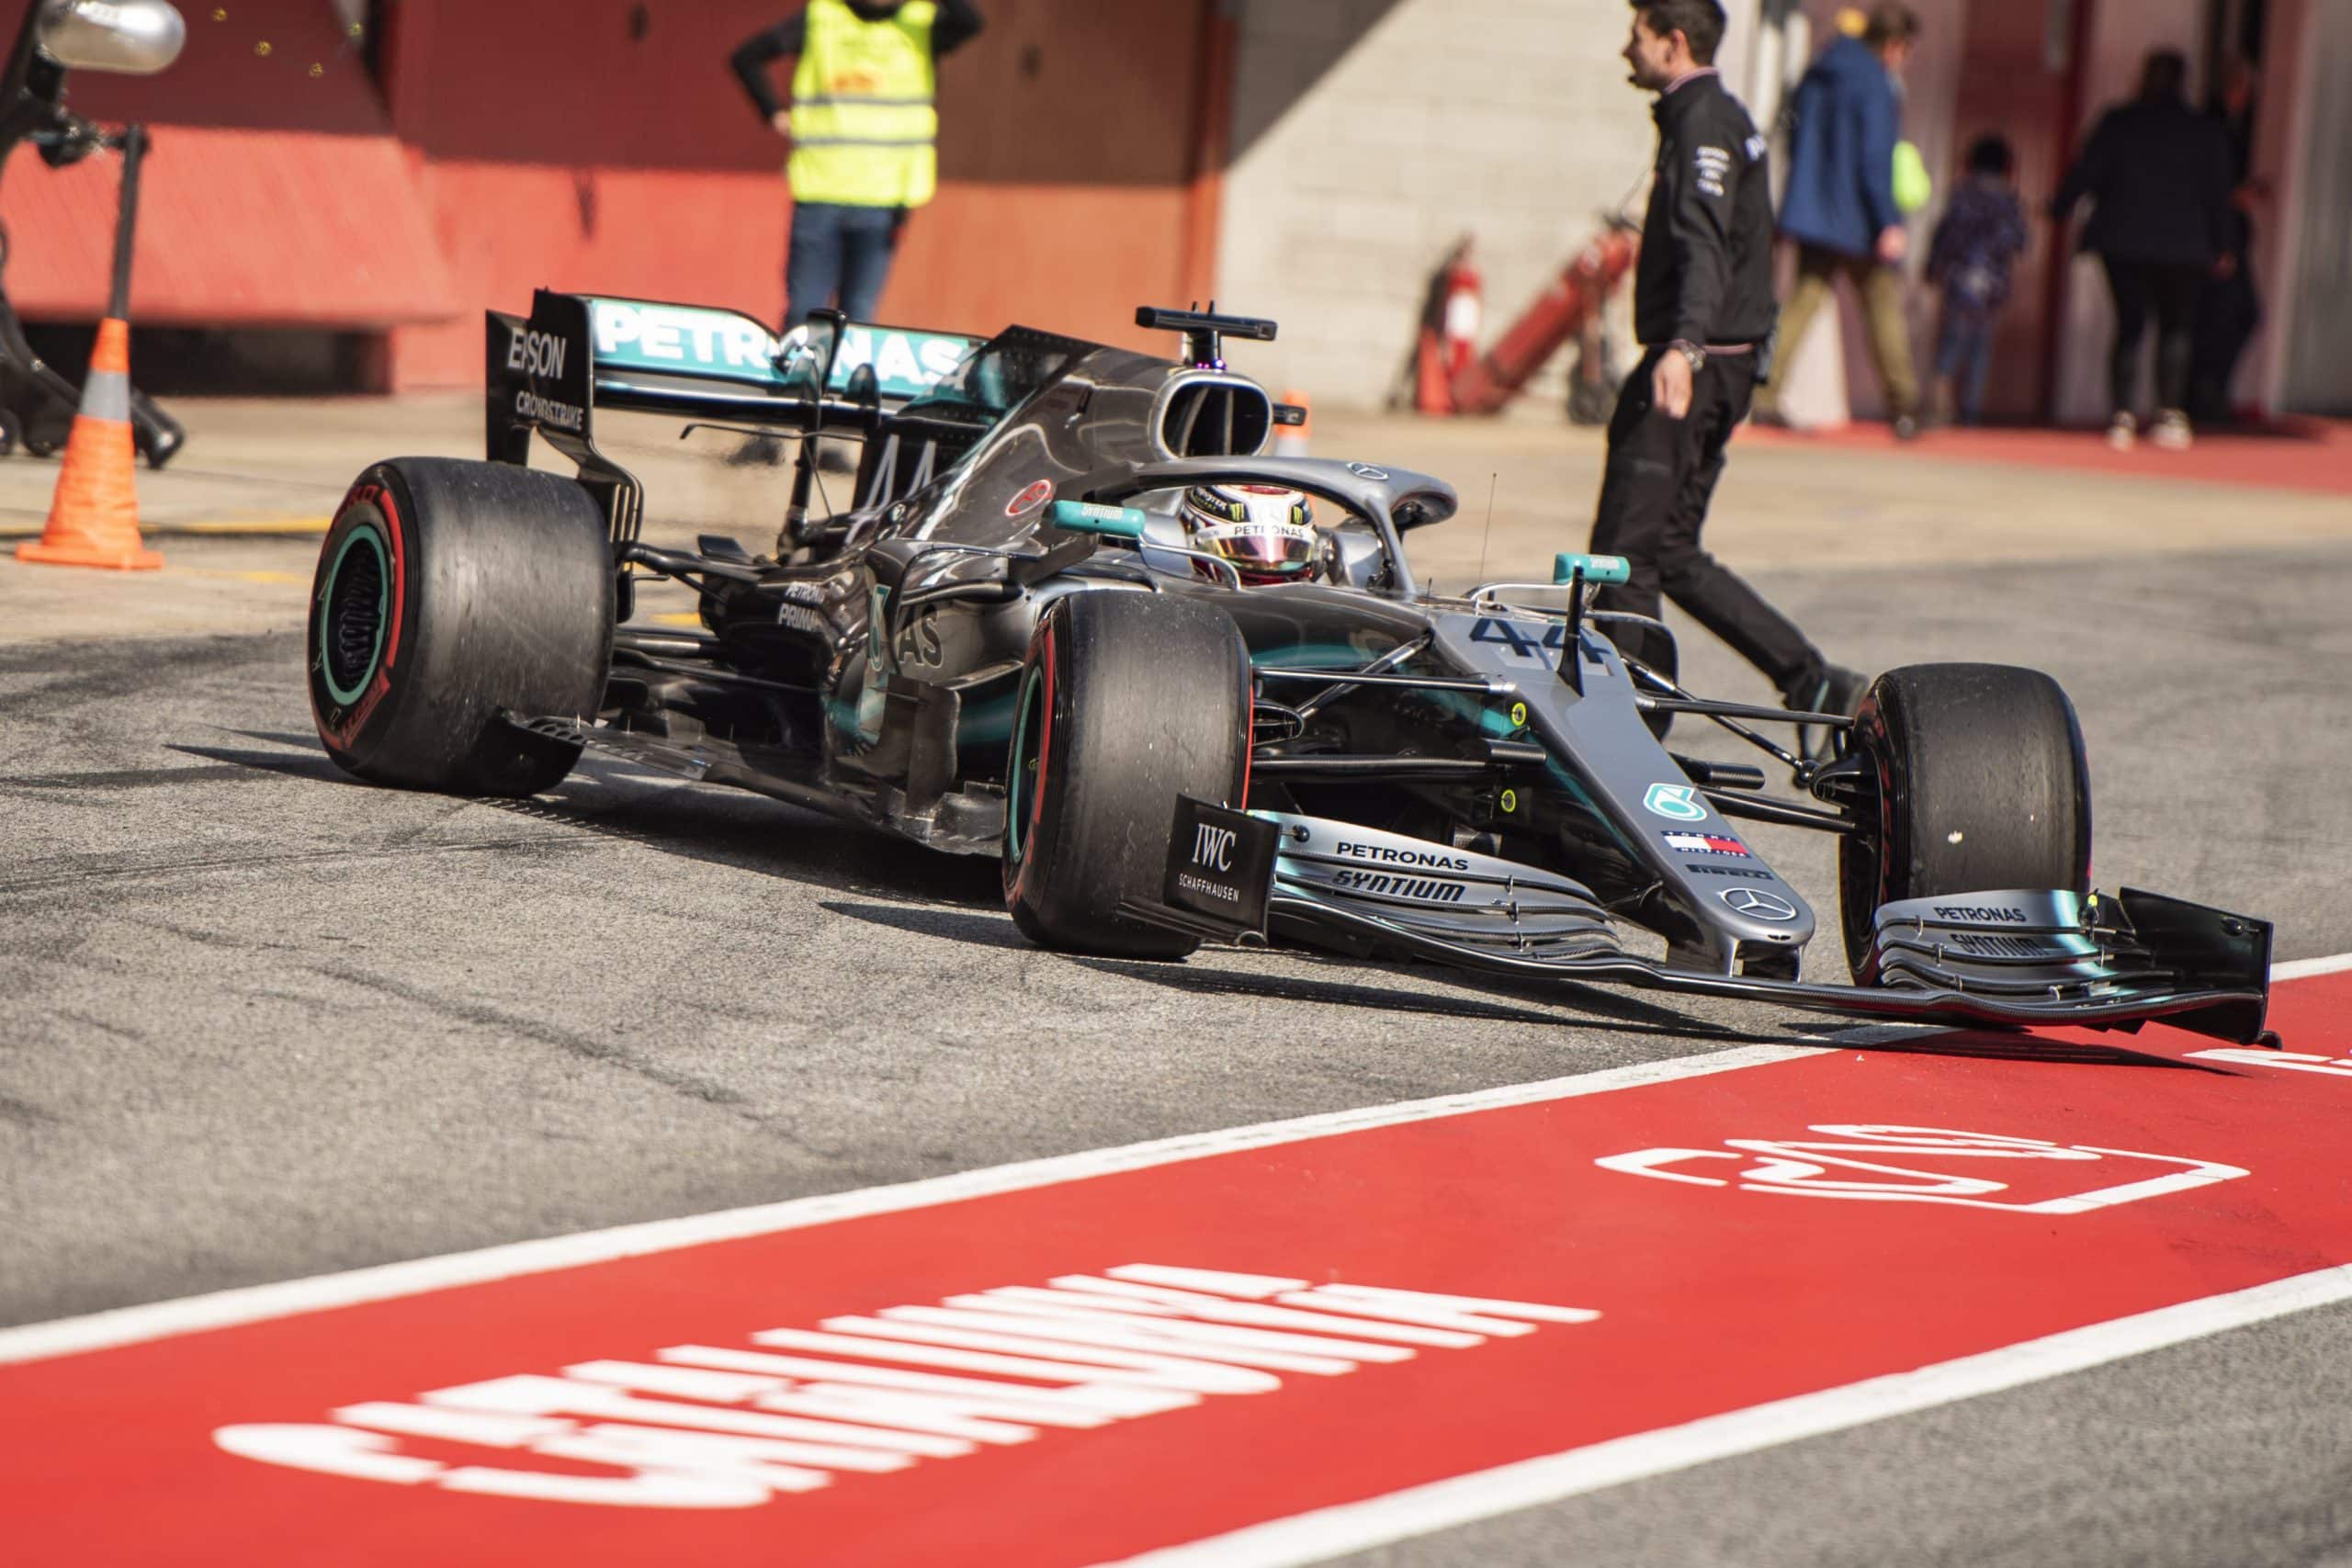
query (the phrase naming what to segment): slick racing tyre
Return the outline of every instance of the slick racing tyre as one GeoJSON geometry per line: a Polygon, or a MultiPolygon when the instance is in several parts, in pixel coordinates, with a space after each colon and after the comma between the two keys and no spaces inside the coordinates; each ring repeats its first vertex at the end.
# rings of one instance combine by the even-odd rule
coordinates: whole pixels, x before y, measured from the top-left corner
{"type": "Polygon", "coordinates": [[[1840,840],[1840,899],[1847,955],[1859,980],[1872,944],[1874,912],[1886,902],[1962,893],[2014,889],[2089,890],[2092,813],[2082,736],[2072,704],[2054,680],[2036,671],[1986,664],[1940,664],[1901,668],[1880,675],[1861,702],[1851,743],[1875,783],[1875,801],[1866,790],[1859,809],[1863,828],[1840,840]]]}
{"type": "Polygon", "coordinates": [[[592,720],[602,701],[613,637],[614,570],[604,515],[576,481],[509,465],[435,458],[401,458],[371,466],[347,493],[325,539],[315,575],[309,626],[309,689],[315,724],[332,759],[348,773],[373,783],[459,794],[526,796],[560,783],[579,758],[579,745],[512,727],[500,715],[592,720]]]}
{"type": "Polygon", "coordinates": [[[1213,605],[1174,595],[1102,590],[1070,593],[1050,605],[1033,636],[1022,678],[1009,765],[1002,866],[1006,903],[1023,933],[1046,947],[1095,955],[1180,959],[1198,947],[1198,939],[1121,917],[1122,897],[1159,903],[1162,895],[1170,830],[1179,795],[1239,807],[1246,787],[1252,697],[1250,657],[1233,620],[1213,605]]]}

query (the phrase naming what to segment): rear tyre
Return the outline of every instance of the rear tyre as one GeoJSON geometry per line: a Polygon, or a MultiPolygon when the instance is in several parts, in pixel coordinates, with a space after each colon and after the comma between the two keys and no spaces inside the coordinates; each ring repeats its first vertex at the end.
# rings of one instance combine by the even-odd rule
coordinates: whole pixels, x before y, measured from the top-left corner
{"type": "Polygon", "coordinates": [[[371,466],[348,492],[324,540],[314,581],[309,631],[309,687],[315,723],[331,758],[348,773],[373,783],[461,794],[523,796],[553,787],[578,761],[579,745],[510,727],[501,714],[592,720],[602,702],[613,636],[615,576],[604,514],[576,481],[506,465],[434,458],[401,458],[371,466]]]}
{"type": "Polygon", "coordinates": [[[1840,888],[1843,931],[1849,965],[1859,980],[1872,942],[1874,912],[1886,902],[1971,892],[2034,888],[2088,892],[2093,818],[2082,737],[2073,706],[2056,682],[2039,671],[1996,665],[1941,664],[1901,668],[1879,676],[1860,703],[1852,745],[1876,779],[1876,806],[1863,805],[1863,830],[1840,840],[1840,888]]]}
{"type": "Polygon", "coordinates": [[[1116,591],[1069,593],[1050,605],[1033,636],[1020,689],[1009,768],[1002,867],[1007,905],[1023,933],[1043,946],[1089,954],[1156,959],[1183,958],[1199,945],[1198,939],[1121,917],[1122,897],[1159,902],[1162,895],[1169,832],[1179,794],[1239,807],[1246,789],[1252,683],[1247,649],[1231,618],[1211,605],[1185,597],[1116,591]]]}

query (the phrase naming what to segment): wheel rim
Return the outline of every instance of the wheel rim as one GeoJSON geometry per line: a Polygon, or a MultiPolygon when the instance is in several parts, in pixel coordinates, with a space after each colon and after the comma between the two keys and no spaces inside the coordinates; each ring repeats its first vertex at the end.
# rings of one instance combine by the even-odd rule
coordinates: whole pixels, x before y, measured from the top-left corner
{"type": "Polygon", "coordinates": [[[382,531],[373,521],[360,524],[345,537],[331,564],[322,595],[322,611],[319,620],[318,663],[327,693],[337,705],[349,705],[360,698],[380,660],[389,618],[390,552],[382,531]]]}
{"type": "Polygon", "coordinates": [[[1034,664],[1025,673],[1017,707],[1010,757],[1007,802],[1007,858],[1010,864],[1019,866],[1026,856],[1027,838],[1024,829],[1035,811],[1037,791],[1042,781],[1042,756],[1032,752],[1032,736],[1042,737],[1044,728],[1041,711],[1045,687],[1041,668],[1034,664]]]}

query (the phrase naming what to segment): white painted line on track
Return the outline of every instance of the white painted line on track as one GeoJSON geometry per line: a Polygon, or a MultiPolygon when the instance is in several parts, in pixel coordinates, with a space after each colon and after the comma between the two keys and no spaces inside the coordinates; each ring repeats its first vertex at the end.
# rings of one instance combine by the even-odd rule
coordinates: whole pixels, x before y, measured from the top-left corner
{"type": "Polygon", "coordinates": [[[2273,964],[2271,977],[2274,984],[2279,981],[2312,977],[2352,970],[2352,953],[2287,962],[2273,964]]]}
{"type": "Polygon", "coordinates": [[[1804,1057],[1838,1047],[1834,1037],[1819,1046],[1743,1046],[1536,1082],[1308,1116],[1054,1156],[888,1186],[558,1236],[112,1310],[85,1316],[0,1330],[0,1365],[41,1359],[356,1304],[1113,1175],[1138,1169],[1363,1130],[1685,1079],[1804,1057]]]}
{"type": "MultiPolygon", "coordinates": [[[[888,1186],[495,1246],[487,1248],[126,1307],[74,1318],[0,1329],[0,1365],[48,1359],[318,1311],[977,1198],[1356,1131],[1666,1082],[1789,1060],[1885,1035],[1887,1026],[1862,1025],[1810,1046],[1748,1046],[1460,1094],[1307,1116],[1053,1156],[888,1186]]],[[[2352,953],[2273,965],[2273,982],[2352,970],[2352,953]]]]}
{"type": "Polygon", "coordinates": [[[2333,1268],[2024,1342],[1986,1352],[1480,1472],[1129,1557],[1105,1568],[1276,1568],[1310,1562],[1710,1462],[2017,1387],[2352,1298],[2352,1266],[2333,1268]]]}

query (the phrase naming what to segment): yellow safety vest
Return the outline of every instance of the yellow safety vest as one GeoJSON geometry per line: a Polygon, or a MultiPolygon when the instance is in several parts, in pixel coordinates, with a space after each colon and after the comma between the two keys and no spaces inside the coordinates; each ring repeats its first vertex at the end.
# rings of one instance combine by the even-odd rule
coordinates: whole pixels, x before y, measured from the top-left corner
{"type": "Polygon", "coordinates": [[[806,14],[806,40],[794,78],[788,178],[796,201],[865,207],[912,208],[928,204],[935,193],[937,123],[933,33],[937,9],[934,0],[911,0],[887,20],[866,21],[842,0],[809,0],[806,14]]]}

